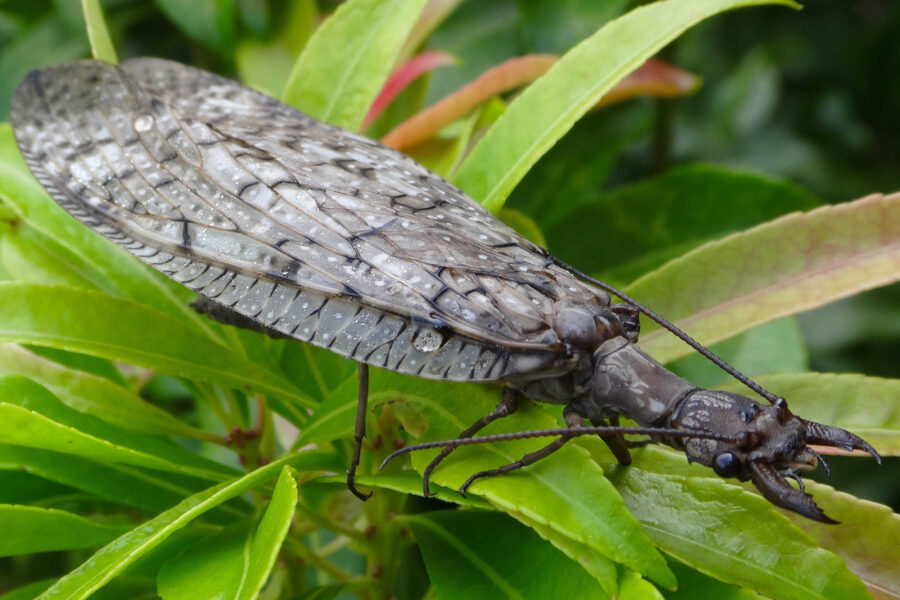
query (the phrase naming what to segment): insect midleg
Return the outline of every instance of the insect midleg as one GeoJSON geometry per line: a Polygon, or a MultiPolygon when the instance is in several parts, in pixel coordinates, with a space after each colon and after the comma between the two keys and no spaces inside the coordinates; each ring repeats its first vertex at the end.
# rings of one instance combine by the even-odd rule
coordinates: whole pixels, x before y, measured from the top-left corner
{"type": "MultiPolygon", "coordinates": [[[[632,458],[623,435],[619,433],[611,434],[599,434],[599,437],[604,441],[618,461],[620,465],[627,466],[631,464],[632,458]]],[[[591,419],[591,424],[595,426],[608,427],[610,424],[614,426],[619,426],[619,419],[617,415],[610,418],[609,423],[607,420],[599,418],[591,419]]]]}
{"type": "MultiPolygon", "coordinates": [[[[460,494],[464,495],[469,486],[478,479],[507,473],[530,465],[544,458],[557,451],[574,436],[569,434],[563,434],[557,439],[538,450],[527,454],[517,461],[498,468],[479,472],[472,475],[466,481],[458,490],[460,494]]],[[[570,406],[566,406],[563,412],[564,419],[568,428],[578,428],[584,426],[584,419],[570,406]]]]}
{"type": "Polygon", "coordinates": [[[355,474],[360,461],[363,440],[366,433],[366,424],[369,374],[367,365],[363,363],[358,363],[358,402],[354,434],[354,446],[352,459],[348,469],[346,481],[348,489],[361,500],[366,501],[373,493],[365,494],[359,491],[355,485],[355,474]]]}
{"type": "MultiPolygon", "coordinates": [[[[503,391],[503,398],[489,414],[484,416],[460,433],[459,438],[469,438],[492,422],[515,412],[518,408],[521,395],[518,391],[510,387],[506,387],[503,391]]],[[[430,497],[430,476],[432,472],[456,447],[447,447],[442,450],[429,464],[423,472],[423,489],[425,497],[430,497]]]]}

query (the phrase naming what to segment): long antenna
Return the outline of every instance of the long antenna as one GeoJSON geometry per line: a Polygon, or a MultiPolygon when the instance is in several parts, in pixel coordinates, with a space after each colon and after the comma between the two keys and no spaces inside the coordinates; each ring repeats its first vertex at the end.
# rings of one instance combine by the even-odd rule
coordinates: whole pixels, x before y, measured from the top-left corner
{"type": "Polygon", "coordinates": [[[550,257],[554,264],[573,274],[580,279],[592,284],[617,297],[638,310],[693,348],[709,360],[749,388],[771,403],[786,408],[786,402],[783,398],[773,394],[746,376],[675,325],[620,290],[609,284],[591,277],[551,255],[550,257]]]}
{"type": "Polygon", "coordinates": [[[496,434],[429,442],[408,446],[395,451],[386,457],[379,468],[380,471],[392,460],[397,457],[414,451],[444,447],[454,447],[494,442],[511,441],[541,437],[564,436],[571,438],[585,435],[614,433],[638,435],[673,435],[683,437],[710,439],[735,443],[739,441],[739,437],[725,434],[700,430],[669,428],[637,427],[630,426],[590,426],[586,427],[574,427],[554,428],[496,434]]]}

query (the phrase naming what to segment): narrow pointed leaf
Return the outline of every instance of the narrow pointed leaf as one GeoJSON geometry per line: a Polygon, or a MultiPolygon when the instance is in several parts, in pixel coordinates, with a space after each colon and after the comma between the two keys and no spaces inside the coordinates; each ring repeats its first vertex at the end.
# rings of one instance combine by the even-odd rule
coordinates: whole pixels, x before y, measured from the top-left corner
{"type": "Polygon", "coordinates": [[[103,15],[99,0],[81,0],[82,10],[84,14],[89,42],[91,47],[92,54],[95,59],[102,60],[114,64],[118,63],[117,55],[108,31],[103,15]]]}
{"type": "Polygon", "coordinates": [[[295,64],[282,96],[285,102],[320,120],[355,131],[359,129],[366,114],[393,68],[407,35],[422,11],[426,0],[349,0],[338,7],[334,12],[315,32],[295,64]]]}
{"type": "MultiPolygon", "coordinates": [[[[814,308],[835,300],[900,279],[900,193],[888,196],[874,195],[849,203],[824,207],[805,213],[795,213],[695,249],[642,278],[627,288],[627,292],[669,319],[701,342],[708,345],[742,332],[761,323],[814,308]],[[703,286],[683,285],[690,281],[703,281],[703,286]]],[[[689,353],[687,346],[663,330],[649,325],[642,334],[640,345],[658,360],[668,362],[689,353]]]]}
{"type": "Polygon", "coordinates": [[[207,511],[270,480],[278,475],[284,466],[289,465],[299,470],[329,469],[332,459],[327,455],[315,452],[303,452],[282,458],[239,478],[218,485],[187,498],[176,506],[116,539],[96,553],[80,566],[63,577],[39,597],[40,600],[72,599],[84,599],[122,572],[137,560],[158,546],[173,534],[207,511]]]}
{"type": "MultiPolygon", "coordinates": [[[[95,461],[68,454],[34,448],[0,444],[0,470],[25,471],[46,479],[116,503],[155,513],[165,510],[196,491],[198,487],[183,484],[174,477],[150,470],[143,470],[122,464],[95,461]]],[[[228,520],[245,516],[246,512],[228,505],[221,507],[228,520]]]]}
{"type": "Polygon", "coordinates": [[[681,456],[666,450],[650,447],[636,453],[634,464],[626,469],[609,469],[607,475],[622,494],[628,506],[641,521],[645,530],[664,551],[682,562],[722,581],[755,590],[768,597],[790,599],[835,599],[868,598],[865,586],[850,571],[840,557],[822,548],[808,535],[793,525],[769,503],[756,493],[714,477],[692,476],[709,471],[688,465],[681,456]]]}
{"type": "Polygon", "coordinates": [[[380,140],[386,145],[402,151],[426,140],[444,126],[465,115],[481,103],[496,95],[515,89],[543,75],[558,60],[555,55],[536,54],[510,59],[499,65],[490,69],[471,82],[400,124],[380,140]]]}
{"type": "Polygon", "coordinates": [[[80,413],[62,404],[46,390],[30,380],[17,376],[0,376],[0,439],[6,444],[59,452],[96,460],[114,462],[165,471],[217,481],[227,478],[234,470],[186,451],[175,445],[165,443],[153,438],[144,438],[80,413]]]}
{"type": "MultiPolygon", "coordinates": [[[[479,480],[469,491],[514,516],[520,515],[551,528],[559,535],[570,538],[597,555],[620,562],[666,586],[673,586],[675,582],[662,559],[603,475],[603,471],[582,448],[569,444],[550,457],[524,470],[498,477],[479,480]]],[[[459,386],[400,376],[378,370],[371,373],[370,407],[385,402],[401,402],[416,412],[425,430],[419,441],[452,438],[478,418],[488,413],[499,400],[498,390],[483,386],[459,386]]],[[[546,440],[523,440],[514,442],[459,449],[432,474],[433,482],[455,489],[472,473],[510,463],[546,444],[546,440]]],[[[350,379],[323,403],[297,443],[302,445],[350,436],[356,402],[356,382],[350,379]]],[[[523,406],[515,415],[492,426],[491,432],[517,431],[557,426],[556,419],[534,406],[523,406]]],[[[411,462],[420,473],[437,451],[414,453],[411,462]]]]}
{"type": "Polygon", "coordinates": [[[431,50],[422,53],[408,60],[394,71],[388,79],[366,115],[361,127],[364,131],[381,114],[394,99],[414,81],[423,75],[437,68],[451,64],[454,60],[453,56],[445,52],[436,50],[431,50]]]}
{"type": "Polygon", "coordinates": [[[213,441],[217,436],[189,425],[142,399],[138,395],[106,378],[82,371],[69,368],[30,352],[15,344],[0,344],[0,374],[18,374],[29,378],[45,387],[67,405],[79,411],[135,432],[151,435],[178,435],[213,441]]]}
{"type": "Polygon", "coordinates": [[[262,520],[255,532],[249,548],[249,559],[241,585],[235,597],[240,600],[252,600],[257,598],[273,567],[282,544],[289,530],[295,512],[298,495],[296,473],[290,466],[284,466],[271,499],[262,520]]]}
{"type": "Polygon", "coordinates": [[[276,372],[271,372],[232,353],[230,349],[186,328],[181,320],[142,305],[98,292],[34,284],[0,282],[0,314],[5,315],[0,327],[0,341],[45,346],[83,353],[145,367],[161,372],[219,384],[228,384],[273,393],[310,407],[315,404],[276,372]]]}
{"type": "Polygon", "coordinates": [[[65,511],[27,506],[9,505],[0,505],[0,557],[4,557],[45,552],[95,547],[106,543],[122,534],[128,528],[118,525],[105,525],[65,511]]]}
{"type": "Polygon", "coordinates": [[[890,507],[863,500],[835,490],[827,485],[811,482],[806,487],[828,514],[840,515],[841,524],[837,527],[829,527],[803,518],[791,513],[785,513],[793,521],[811,535],[823,547],[842,557],[854,573],[860,577],[874,595],[881,598],[900,598],[900,572],[897,568],[900,562],[900,515],[892,511],[890,507]]]}
{"type": "Polygon", "coordinates": [[[453,180],[457,185],[492,211],[499,209],[511,191],[535,162],[586,112],[619,82],[688,28],[719,12],[739,7],[773,3],[797,6],[789,1],[767,2],[763,0],[663,0],[636,9],[606,25],[564,55],[547,73],[523,92],[481,140],[461,166],[453,180]]]}

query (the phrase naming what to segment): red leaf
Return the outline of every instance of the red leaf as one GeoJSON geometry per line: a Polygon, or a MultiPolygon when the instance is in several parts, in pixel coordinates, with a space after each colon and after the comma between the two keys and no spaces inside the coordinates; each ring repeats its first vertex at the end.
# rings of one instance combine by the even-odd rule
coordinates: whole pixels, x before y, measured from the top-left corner
{"type": "Polygon", "coordinates": [[[373,103],[363,122],[362,130],[366,129],[403,90],[419,77],[425,73],[439,67],[454,63],[454,57],[448,53],[436,50],[423,52],[408,60],[394,71],[386,82],[378,96],[373,103]]]}

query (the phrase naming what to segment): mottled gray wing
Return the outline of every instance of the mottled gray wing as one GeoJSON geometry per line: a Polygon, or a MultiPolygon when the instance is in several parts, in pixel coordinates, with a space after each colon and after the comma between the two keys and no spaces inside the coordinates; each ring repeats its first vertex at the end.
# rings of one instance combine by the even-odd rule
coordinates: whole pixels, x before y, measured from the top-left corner
{"type": "Polygon", "coordinates": [[[556,301],[609,304],[609,298],[550,263],[546,252],[518,235],[453,186],[409,158],[365,138],[315,120],[267,96],[210,73],[160,59],[134,59],[117,67],[90,60],[32,72],[19,87],[12,101],[11,118],[19,146],[36,177],[68,212],[149,264],[218,303],[272,329],[366,363],[420,376],[457,380],[485,380],[566,372],[577,359],[553,331],[556,301]]]}

